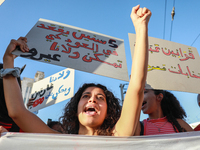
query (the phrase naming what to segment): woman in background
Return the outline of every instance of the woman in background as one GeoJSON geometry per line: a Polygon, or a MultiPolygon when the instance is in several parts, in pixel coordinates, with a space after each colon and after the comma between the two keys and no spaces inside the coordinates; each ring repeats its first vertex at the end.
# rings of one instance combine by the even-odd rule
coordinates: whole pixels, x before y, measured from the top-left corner
{"type": "Polygon", "coordinates": [[[144,92],[144,100],[142,106],[142,110],[144,114],[148,114],[149,118],[145,119],[141,122],[138,123],[136,131],[134,135],[149,135],[166,134],[182,132],[193,131],[193,129],[183,120],[186,116],[186,114],[184,110],[175,96],[171,93],[167,91],[163,90],[145,89],[144,92]]]}

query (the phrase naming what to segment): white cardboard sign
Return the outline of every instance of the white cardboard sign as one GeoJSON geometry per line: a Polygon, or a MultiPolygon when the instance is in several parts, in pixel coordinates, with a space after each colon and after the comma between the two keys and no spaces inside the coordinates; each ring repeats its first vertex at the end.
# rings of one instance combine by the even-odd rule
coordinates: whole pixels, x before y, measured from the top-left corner
{"type": "Polygon", "coordinates": [[[13,53],[22,57],[47,63],[58,65],[75,69],[105,76],[122,80],[128,81],[128,74],[125,53],[124,44],[124,40],[98,33],[83,29],[56,22],[43,19],[39,19],[39,20],[26,36],[28,40],[27,44],[28,44],[30,50],[29,53],[22,53],[21,51],[17,50],[13,53]]]}
{"type": "Polygon", "coordinates": [[[39,81],[34,83],[32,88],[31,97],[32,98],[34,98],[34,102],[33,105],[28,108],[31,112],[36,111],[45,107],[49,106],[53,104],[58,103],[72,97],[74,94],[74,70],[72,69],[66,69],[64,70],[59,72],[51,76],[39,81]]]}
{"type": "MultiPolygon", "coordinates": [[[[195,93],[200,93],[200,87],[199,89],[200,81],[200,60],[198,52],[196,48],[194,47],[189,46],[169,41],[151,37],[149,37],[149,61],[148,65],[147,84],[149,84],[152,88],[157,89],[180,91],[195,93]]],[[[133,54],[136,36],[133,34],[129,33],[129,38],[131,50],[132,54],[133,54]]]]}
{"type": "Polygon", "coordinates": [[[6,0],[0,0],[0,6],[4,1],[6,0]]]}

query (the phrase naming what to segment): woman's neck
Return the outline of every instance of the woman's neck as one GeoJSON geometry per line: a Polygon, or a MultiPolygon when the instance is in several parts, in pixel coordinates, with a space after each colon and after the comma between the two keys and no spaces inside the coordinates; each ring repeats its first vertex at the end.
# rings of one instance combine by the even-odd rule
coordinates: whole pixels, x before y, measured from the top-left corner
{"type": "Polygon", "coordinates": [[[97,135],[97,133],[95,129],[90,127],[80,126],[79,129],[78,134],[83,135],[97,135]]]}
{"type": "Polygon", "coordinates": [[[163,118],[164,117],[163,112],[160,106],[158,109],[153,112],[149,114],[147,115],[149,115],[149,119],[154,119],[163,118]]]}

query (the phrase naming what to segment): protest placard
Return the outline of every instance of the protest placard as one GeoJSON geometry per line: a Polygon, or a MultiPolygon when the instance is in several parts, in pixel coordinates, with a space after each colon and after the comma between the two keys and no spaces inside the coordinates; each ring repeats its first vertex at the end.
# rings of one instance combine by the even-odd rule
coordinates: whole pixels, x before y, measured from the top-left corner
{"type": "Polygon", "coordinates": [[[28,43],[29,49],[29,53],[23,53],[18,50],[13,53],[22,57],[47,63],[63,66],[83,71],[105,76],[122,80],[128,81],[128,74],[125,53],[124,45],[124,41],[120,39],[87,30],[72,26],[56,22],[43,19],[39,19],[39,20],[26,36],[28,40],[27,45],[28,43]]]}
{"type": "Polygon", "coordinates": [[[31,98],[35,99],[33,105],[28,108],[31,112],[33,112],[43,108],[62,101],[66,100],[74,95],[74,69],[66,69],[64,70],[59,72],[51,76],[39,81],[35,82],[33,85],[31,93],[31,98]]]}
{"type": "Polygon", "coordinates": [[[4,1],[6,0],[0,0],[0,6],[4,1]]]}
{"type": "MultiPolygon", "coordinates": [[[[149,58],[148,67],[147,82],[152,88],[157,89],[180,91],[196,93],[200,93],[200,87],[199,89],[200,81],[200,60],[198,52],[196,48],[194,47],[189,46],[157,38],[149,37],[149,47],[148,45],[149,53],[149,58]]],[[[129,38],[131,50],[132,54],[133,54],[136,36],[133,34],[129,33],[129,38]]]]}

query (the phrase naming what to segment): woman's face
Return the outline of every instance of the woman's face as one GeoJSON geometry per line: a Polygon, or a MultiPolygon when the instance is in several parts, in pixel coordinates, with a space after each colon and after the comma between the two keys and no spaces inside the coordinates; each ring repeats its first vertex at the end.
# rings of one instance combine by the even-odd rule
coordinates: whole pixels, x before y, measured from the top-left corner
{"type": "Polygon", "coordinates": [[[107,105],[106,96],[101,88],[95,87],[88,87],[82,94],[82,95],[78,104],[78,118],[80,127],[83,126],[87,127],[96,128],[102,125],[107,114],[107,105]]]}
{"type": "Polygon", "coordinates": [[[156,95],[155,95],[153,90],[147,89],[145,90],[144,91],[144,98],[142,106],[142,110],[144,114],[150,114],[154,112],[157,108],[157,104],[158,105],[156,98],[157,99],[156,95]]]}

